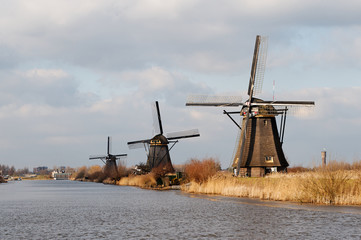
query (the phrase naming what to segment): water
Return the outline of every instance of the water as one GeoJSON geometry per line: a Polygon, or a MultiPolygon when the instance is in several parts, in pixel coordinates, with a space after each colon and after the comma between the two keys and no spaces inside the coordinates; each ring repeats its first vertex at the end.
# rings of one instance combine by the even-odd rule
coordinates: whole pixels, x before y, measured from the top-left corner
{"type": "Polygon", "coordinates": [[[0,239],[155,239],[361,239],[361,207],[344,207],[303,205],[227,197],[185,194],[179,191],[155,191],[136,188],[70,181],[23,181],[0,184],[0,239]]]}

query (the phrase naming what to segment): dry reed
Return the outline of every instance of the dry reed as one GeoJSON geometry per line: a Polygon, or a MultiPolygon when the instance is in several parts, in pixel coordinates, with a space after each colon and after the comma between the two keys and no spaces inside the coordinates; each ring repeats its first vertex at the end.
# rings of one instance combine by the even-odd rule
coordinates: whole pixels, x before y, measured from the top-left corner
{"type": "Polygon", "coordinates": [[[202,182],[192,181],[191,184],[181,186],[182,190],[193,193],[212,194],[216,194],[225,196],[258,198],[267,200],[286,201],[292,201],[308,203],[347,205],[361,205],[361,172],[359,168],[355,168],[353,164],[336,163],[332,162],[323,168],[319,167],[312,171],[304,172],[283,174],[279,173],[269,175],[264,178],[234,178],[231,173],[219,172],[213,176],[209,177],[206,181],[202,182]]]}
{"type": "Polygon", "coordinates": [[[136,186],[144,188],[152,188],[157,186],[157,184],[156,179],[153,173],[148,173],[150,174],[142,175],[129,175],[128,177],[124,177],[119,180],[116,184],[118,185],[127,186],[136,186]]]}

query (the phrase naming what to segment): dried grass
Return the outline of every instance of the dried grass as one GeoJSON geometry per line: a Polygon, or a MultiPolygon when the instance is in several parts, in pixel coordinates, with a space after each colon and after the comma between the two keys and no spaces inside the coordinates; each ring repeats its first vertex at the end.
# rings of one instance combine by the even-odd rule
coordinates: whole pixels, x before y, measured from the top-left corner
{"type": "Polygon", "coordinates": [[[131,176],[121,178],[116,184],[118,185],[127,186],[136,186],[144,188],[152,188],[157,186],[157,184],[155,176],[153,173],[148,173],[150,174],[142,175],[129,175],[131,176]]]}
{"type": "Polygon", "coordinates": [[[234,178],[231,173],[220,172],[203,182],[191,181],[191,183],[186,185],[182,185],[182,190],[191,193],[216,194],[225,196],[258,198],[267,200],[286,201],[294,201],[308,203],[345,205],[361,205],[361,170],[354,167],[349,168],[349,166],[356,166],[352,164],[336,163],[332,162],[323,168],[320,167],[312,171],[284,174],[278,173],[270,175],[264,178],[234,178]]]}

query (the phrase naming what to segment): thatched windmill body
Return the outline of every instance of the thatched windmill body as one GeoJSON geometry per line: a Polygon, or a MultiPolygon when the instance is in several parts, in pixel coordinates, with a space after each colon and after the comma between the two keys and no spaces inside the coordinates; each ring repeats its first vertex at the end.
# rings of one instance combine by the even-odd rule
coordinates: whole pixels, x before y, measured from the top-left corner
{"type": "Polygon", "coordinates": [[[174,146],[178,141],[178,139],[186,138],[199,137],[200,135],[198,129],[194,129],[186,131],[177,132],[171,133],[166,134],[167,138],[163,134],[163,130],[159,106],[158,102],[156,101],[153,106],[153,115],[155,135],[153,138],[149,139],[128,142],[129,149],[140,148],[144,147],[147,152],[147,165],[151,171],[154,168],[158,168],[165,172],[174,172],[169,152],[174,146]],[[167,146],[171,143],[171,147],[167,146]]]}
{"type": "Polygon", "coordinates": [[[107,146],[107,154],[105,155],[92,155],[89,157],[89,161],[90,160],[100,159],[105,165],[104,172],[108,177],[116,179],[119,178],[119,174],[117,164],[117,160],[127,156],[127,154],[111,154],[112,143],[112,139],[109,135],[108,137],[107,146]]]}
{"type": "Polygon", "coordinates": [[[314,106],[314,101],[266,101],[256,98],[255,95],[261,92],[263,81],[267,52],[267,37],[256,36],[256,39],[248,90],[248,100],[243,103],[240,96],[190,96],[187,101],[186,106],[221,106],[225,107],[232,106],[242,106],[241,111],[231,112],[223,111],[223,113],[228,115],[233,122],[239,127],[240,131],[236,147],[232,165],[235,175],[248,176],[262,176],[269,171],[285,171],[289,165],[284,155],[282,147],[287,111],[295,107],[307,107],[314,106]],[[229,114],[240,114],[242,118],[242,126],[239,125],[229,114]],[[281,114],[280,133],[278,130],[275,117],[281,114]]]}

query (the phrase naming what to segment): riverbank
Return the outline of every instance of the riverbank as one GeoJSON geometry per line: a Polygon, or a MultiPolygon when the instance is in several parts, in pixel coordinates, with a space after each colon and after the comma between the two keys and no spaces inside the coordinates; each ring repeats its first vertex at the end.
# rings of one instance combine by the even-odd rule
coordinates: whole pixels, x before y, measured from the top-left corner
{"type": "MultiPolygon", "coordinates": [[[[298,167],[290,168],[290,172],[285,174],[275,173],[262,178],[240,178],[232,176],[231,172],[220,171],[220,167],[219,162],[213,159],[205,159],[201,161],[196,159],[192,159],[182,167],[183,177],[178,180],[181,190],[188,193],[205,194],[213,194],[225,196],[236,197],[256,198],[264,200],[284,201],[319,204],[348,205],[361,205],[361,161],[350,163],[331,161],[325,167],[305,168],[298,167]]],[[[134,186],[147,189],[167,190],[172,188],[168,176],[160,174],[155,171],[147,174],[139,175],[133,175],[130,171],[126,171],[124,167],[120,167],[118,172],[123,173],[117,177],[107,177],[103,169],[98,166],[80,168],[74,175],[74,179],[80,181],[88,181],[99,182],[124,186],[134,186]],[[118,182],[113,179],[120,179],[118,182]]]]}
{"type": "MultiPolygon", "coordinates": [[[[104,184],[111,184],[123,186],[133,186],[145,189],[160,190],[170,190],[177,189],[188,193],[218,195],[231,197],[256,198],[266,200],[295,202],[328,205],[361,205],[361,170],[337,170],[333,171],[325,169],[317,169],[319,170],[296,173],[289,173],[285,174],[277,173],[269,175],[263,178],[240,178],[234,177],[231,173],[222,171],[215,174],[207,179],[200,182],[194,180],[188,181],[179,186],[160,185],[156,180],[155,175],[151,173],[144,175],[132,175],[122,178],[118,181],[108,179],[103,181],[104,184]]],[[[84,179],[82,181],[90,181],[84,179]]]]}
{"type": "Polygon", "coordinates": [[[128,177],[124,177],[120,179],[120,180],[116,182],[116,185],[125,186],[134,186],[143,188],[147,188],[151,189],[155,188],[159,188],[159,186],[157,186],[157,182],[154,174],[150,173],[149,174],[143,175],[129,175],[128,177]]]}
{"type": "Polygon", "coordinates": [[[341,170],[333,171],[325,169],[320,169],[316,171],[284,174],[276,173],[263,178],[235,178],[229,173],[222,172],[215,175],[202,182],[191,181],[189,185],[182,185],[181,190],[189,193],[208,194],[213,194],[225,196],[236,197],[258,198],[264,200],[286,201],[306,203],[345,205],[361,205],[361,172],[358,170],[341,170]]]}

